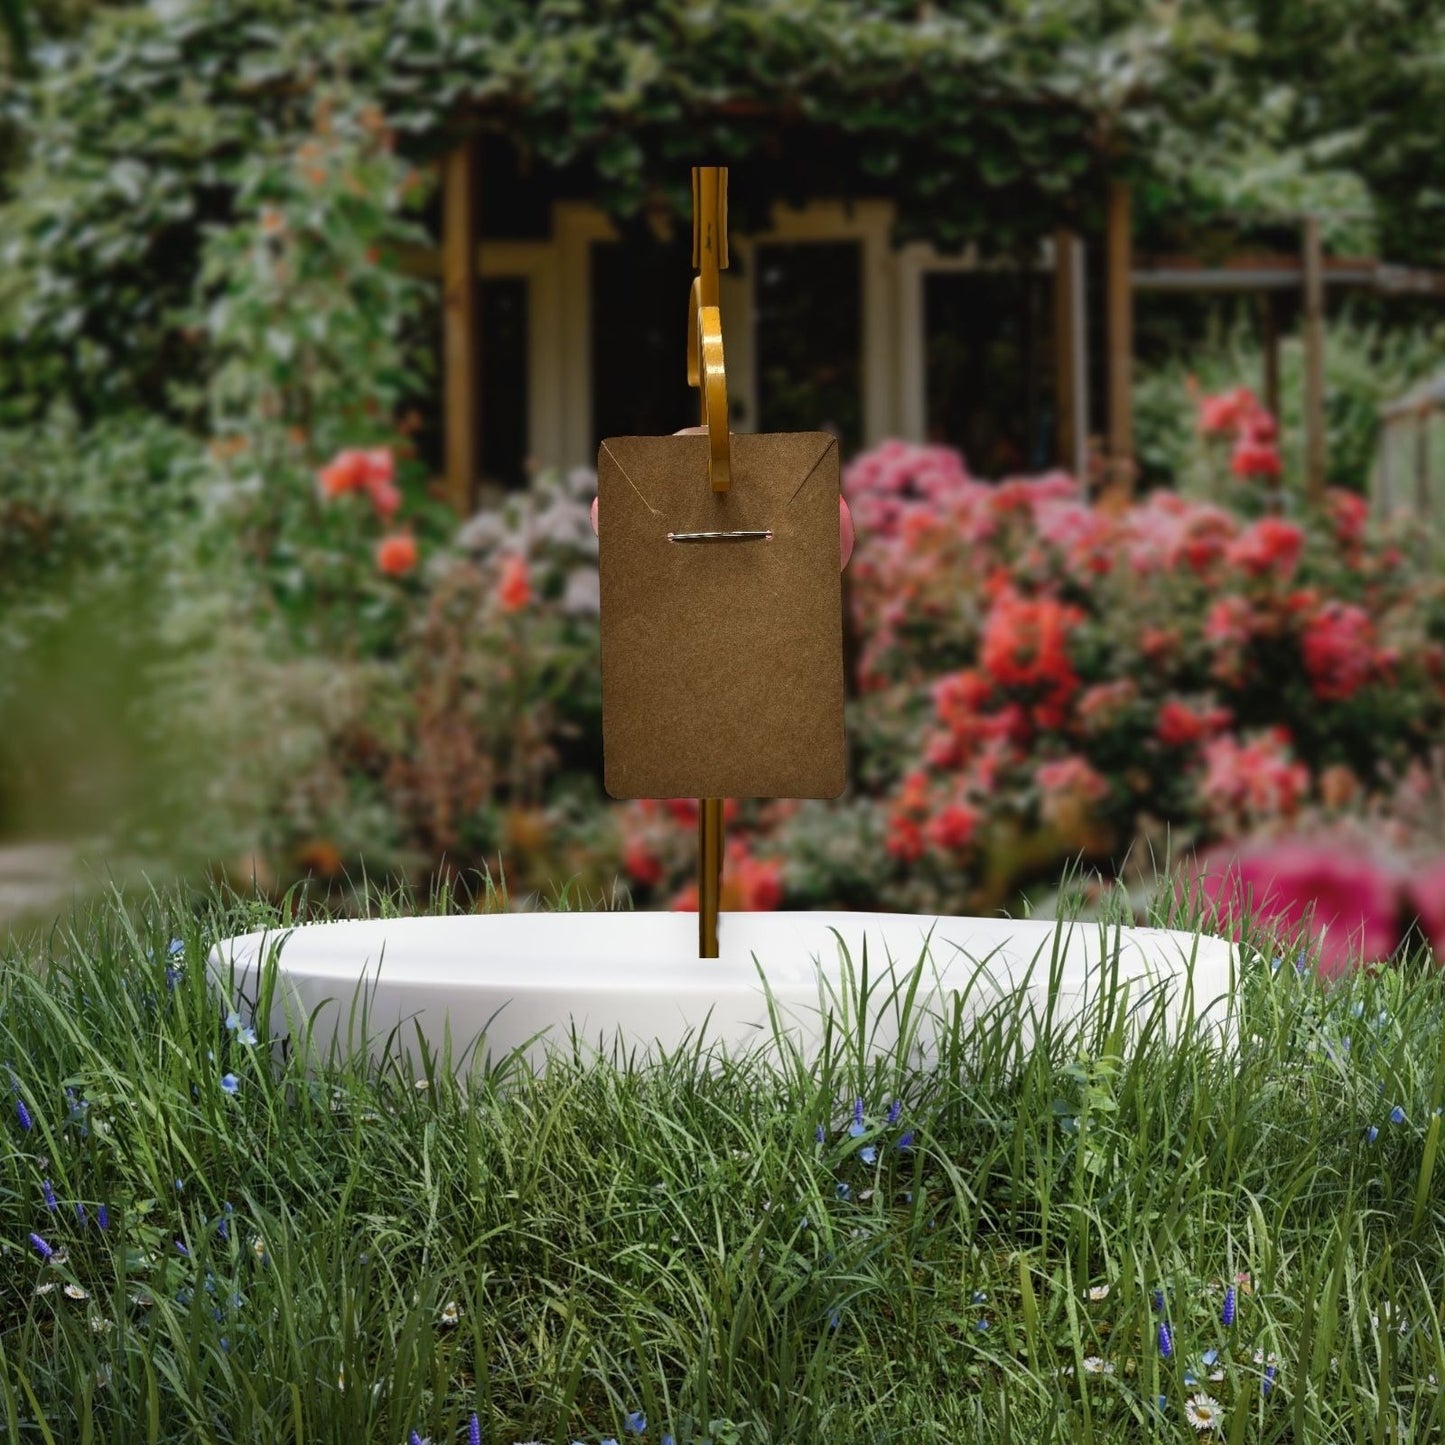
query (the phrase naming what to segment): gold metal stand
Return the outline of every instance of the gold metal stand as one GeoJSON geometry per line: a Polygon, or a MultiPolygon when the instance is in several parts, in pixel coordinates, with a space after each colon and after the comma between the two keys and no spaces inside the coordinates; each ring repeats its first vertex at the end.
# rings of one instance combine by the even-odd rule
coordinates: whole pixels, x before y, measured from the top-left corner
{"type": "MultiPolygon", "coordinates": [[[[719,299],[719,270],[727,267],[727,171],[725,167],[694,167],[692,171],[693,215],[693,264],[697,271],[689,297],[687,366],[689,384],[700,389],[700,420],[709,436],[709,479],[713,492],[726,493],[730,486],[729,418],[719,299]]],[[[699,955],[704,958],[719,957],[718,924],[724,855],[723,799],[699,799],[698,855],[699,955]]]]}

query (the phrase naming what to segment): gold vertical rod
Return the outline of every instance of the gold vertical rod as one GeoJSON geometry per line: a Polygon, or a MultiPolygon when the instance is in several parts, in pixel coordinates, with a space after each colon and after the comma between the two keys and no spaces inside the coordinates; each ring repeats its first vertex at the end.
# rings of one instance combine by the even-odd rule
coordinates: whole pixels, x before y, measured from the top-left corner
{"type": "MultiPolygon", "coordinates": [[[[700,306],[719,306],[719,269],[727,267],[726,214],[726,167],[694,167],[692,171],[693,215],[693,262],[698,272],[698,302],[700,306]]],[[[723,799],[699,799],[698,856],[699,957],[716,959],[719,955],[718,929],[724,850],[723,799]]],[[[707,424],[707,394],[699,371],[700,423],[707,424]]]]}
{"type": "Polygon", "coordinates": [[[699,957],[716,959],[719,955],[718,928],[723,861],[724,830],[723,823],[723,800],[708,798],[699,801],[698,868],[699,908],[699,957]]]}
{"type": "Polygon", "coordinates": [[[443,161],[443,231],[442,244],[445,411],[445,467],[447,498],[460,516],[470,515],[480,468],[480,328],[478,262],[479,222],[479,170],[475,137],[458,142],[443,161]]]}

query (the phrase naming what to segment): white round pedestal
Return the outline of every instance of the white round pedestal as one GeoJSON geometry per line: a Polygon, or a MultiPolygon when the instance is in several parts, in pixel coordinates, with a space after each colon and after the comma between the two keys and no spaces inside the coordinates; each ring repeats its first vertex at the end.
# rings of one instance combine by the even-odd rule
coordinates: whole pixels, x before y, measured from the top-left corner
{"type": "Polygon", "coordinates": [[[1235,946],[1223,940],[1164,930],[1107,928],[1096,924],[847,912],[723,914],[719,927],[721,958],[699,960],[695,913],[561,912],[330,922],[225,939],[210,954],[210,972],[227,1005],[250,1017],[258,1004],[259,968],[273,950],[278,961],[270,1030],[299,1044],[310,1016],[312,1057],[364,1048],[377,1059],[395,1029],[391,1054],[417,1054],[417,1029],[438,1057],[449,1039],[451,1067],[464,1072],[478,1055],[498,1060],[517,1051],[535,1067],[574,1037],[587,1049],[642,1055],[703,1043],[733,1052],[774,1047],[780,1029],[808,1056],[817,1047],[826,1013],[857,1030],[865,942],[868,991],[861,1012],[868,1053],[895,1048],[903,999],[922,968],[912,1007],[925,1013],[912,1052],[924,1064],[935,1029],[961,1005],[966,1020],[1015,1010],[1025,1041],[1031,1041],[1053,998],[1051,1032],[1089,1026],[1127,982],[1131,1029],[1160,1009],[1170,1035],[1201,1022],[1224,1044],[1232,1043],[1235,946]]]}

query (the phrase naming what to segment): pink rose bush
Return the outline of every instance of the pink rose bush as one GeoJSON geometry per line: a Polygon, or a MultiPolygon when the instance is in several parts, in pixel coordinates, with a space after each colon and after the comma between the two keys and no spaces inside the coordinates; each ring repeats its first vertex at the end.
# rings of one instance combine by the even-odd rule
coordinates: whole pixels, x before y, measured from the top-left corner
{"type": "MultiPolygon", "coordinates": [[[[871,851],[871,891],[852,903],[959,911],[1009,906],[1020,886],[1051,879],[1080,855],[1109,872],[1142,843],[1165,838],[1173,857],[1248,840],[1258,850],[1317,816],[1359,812],[1438,736],[1445,714],[1445,588],[1395,540],[1371,530],[1360,498],[1333,493],[1320,513],[1289,518],[1156,492],[1121,507],[1098,507],[1062,472],[989,484],[972,477],[956,451],[891,441],[856,459],[843,478],[859,533],[847,583],[857,645],[857,700],[849,720],[858,755],[854,796],[826,811],[834,832],[871,851]]],[[[1329,866],[1296,849],[1277,864],[1278,918],[1291,929],[1333,909],[1329,949],[1354,941],[1368,952],[1399,936],[1407,884],[1390,884],[1397,909],[1364,873],[1353,894],[1344,882],[1351,859],[1329,866]]],[[[750,856],[780,856],[790,905],[834,902],[810,832],[818,805],[739,819],[750,856]]],[[[1258,447],[1274,446],[1273,425],[1247,392],[1231,392],[1200,407],[1204,430],[1258,447]]],[[[1445,932],[1445,909],[1426,900],[1417,911],[1431,926],[1445,932]]],[[[1260,852],[1249,852],[1242,879],[1254,886],[1260,852]]],[[[665,895],[681,876],[668,871],[655,885],[665,895]]]]}

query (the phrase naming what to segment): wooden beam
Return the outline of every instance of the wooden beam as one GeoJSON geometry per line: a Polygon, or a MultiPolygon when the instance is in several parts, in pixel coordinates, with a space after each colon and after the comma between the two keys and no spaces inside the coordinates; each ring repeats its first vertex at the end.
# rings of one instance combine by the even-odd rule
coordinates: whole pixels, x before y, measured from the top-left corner
{"type": "Polygon", "coordinates": [[[1304,221],[1303,236],[1305,392],[1304,400],[1305,456],[1305,489],[1307,501],[1315,505],[1323,500],[1326,456],[1324,380],[1324,275],[1320,222],[1316,216],[1304,221]]]}
{"type": "Polygon", "coordinates": [[[464,516],[470,513],[480,468],[480,317],[478,300],[479,172],[476,141],[470,138],[454,148],[444,159],[442,262],[443,295],[446,494],[455,511],[464,516]]]}
{"type": "Polygon", "coordinates": [[[1133,334],[1130,192],[1126,182],[1116,180],[1109,184],[1105,244],[1108,368],[1108,477],[1110,487],[1126,496],[1132,492],[1135,474],[1132,395],[1133,334]]]}

